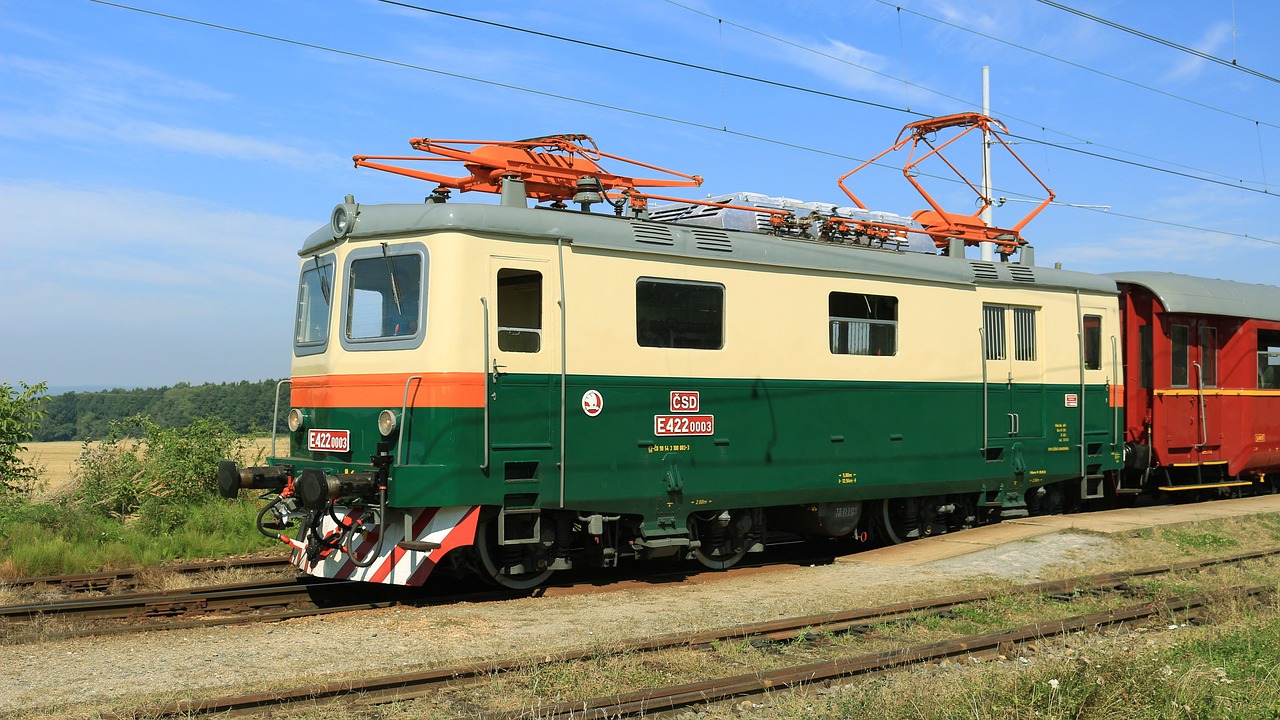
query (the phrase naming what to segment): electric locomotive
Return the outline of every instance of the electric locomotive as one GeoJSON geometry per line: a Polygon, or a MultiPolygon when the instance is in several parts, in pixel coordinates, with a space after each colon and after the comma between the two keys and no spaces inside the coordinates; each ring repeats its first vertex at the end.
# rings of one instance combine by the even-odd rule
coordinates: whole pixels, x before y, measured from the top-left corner
{"type": "MultiPolygon", "coordinates": [[[[911,218],[871,211],[840,181],[854,205],[841,206],[742,193],[700,202],[661,197],[641,188],[699,185],[701,178],[634,163],[669,176],[649,180],[606,172],[605,161],[634,162],[596,150],[584,136],[552,136],[513,143],[413,140],[413,148],[462,163],[469,174],[455,178],[410,167],[406,157],[356,156],[358,164],[440,184],[422,204],[368,205],[348,196],[302,245],[285,450],[260,467],[219,466],[220,491],[263,490],[270,501],[259,516],[259,530],[292,546],[295,565],[316,576],[419,585],[441,565],[513,588],[533,588],[558,570],[672,556],[723,569],[764,548],[772,533],[851,538],[874,532],[895,542],[1011,517],[1050,512],[1102,495],[1122,461],[1124,428],[1119,305],[1111,278],[1036,266],[1020,227],[992,228],[975,216],[948,214],[922,191],[932,208],[911,218]],[[450,190],[497,192],[497,205],[454,202],[450,190]],[[964,246],[993,242],[1001,259],[968,260],[964,246]]],[[[968,113],[907,126],[917,140],[951,127],[987,129],[990,119],[968,113]]]]}

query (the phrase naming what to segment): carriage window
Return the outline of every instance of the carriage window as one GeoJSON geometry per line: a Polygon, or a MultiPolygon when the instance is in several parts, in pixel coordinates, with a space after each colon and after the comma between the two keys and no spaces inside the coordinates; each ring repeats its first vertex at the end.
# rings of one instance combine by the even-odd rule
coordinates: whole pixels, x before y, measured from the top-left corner
{"type": "Polygon", "coordinates": [[[1204,387],[1217,387],[1217,347],[1216,328],[1208,327],[1200,327],[1201,373],[1204,387]]]}
{"type": "Polygon", "coordinates": [[[331,313],[333,285],[333,269],[332,256],[325,261],[317,257],[306,262],[301,276],[297,304],[295,323],[295,350],[300,355],[322,352],[327,343],[331,313]]]}
{"type": "Polygon", "coordinates": [[[542,326],[542,274],[538,271],[514,269],[499,269],[497,276],[497,314],[499,351],[535,353],[540,351],[542,326]]]}
{"type": "Polygon", "coordinates": [[[1171,359],[1171,387],[1188,387],[1189,328],[1184,325],[1172,325],[1171,330],[1171,340],[1172,344],[1171,359]]]}
{"type": "Polygon", "coordinates": [[[1143,325],[1139,328],[1139,352],[1140,356],[1139,371],[1139,388],[1150,389],[1152,385],[1153,365],[1153,352],[1152,331],[1150,325],[1143,325]]]}
{"type": "Polygon", "coordinates": [[[347,340],[367,341],[416,336],[421,318],[422,258],[419,254],[390,254],[385,245],[379,255],[351,261],[348,281],[347,310],[345,325],[345,336],[347,340]]]}
{"type": "Polygon", "coordinates": [[[1083,320],[1083,349],[1085,369],[1090,370],[1101,370],[1101,316],[1093,315],[1084,315],[1083,320]]]}
{"type": "Polygon", "coordinates": [[[1280,330],[1258,330],[1258,388],[1263,389],[1280,389],[1280,330]]]}
{"type": "Polygon", "coordinates": [[[638,344],[645,347],[703,349],[719,349],[723,347],[724,329],[724,286],[719,284],[643,278],[637,281],[636,290],[637,316],[636,336],[638,344]]]}
{"type": "Polygon", "coordinates": [[[896,355],[897,297],[833,292],[829,296],[829,329],[831,354],[882,356],[896,355]]]}
{"type": "Polygon", "coordinates": [[[985,346],[984,350],[985,360],[1001,360],[1006,359],[1005,316],[1005,306],[983,305],[983,323],[985,346]]]}

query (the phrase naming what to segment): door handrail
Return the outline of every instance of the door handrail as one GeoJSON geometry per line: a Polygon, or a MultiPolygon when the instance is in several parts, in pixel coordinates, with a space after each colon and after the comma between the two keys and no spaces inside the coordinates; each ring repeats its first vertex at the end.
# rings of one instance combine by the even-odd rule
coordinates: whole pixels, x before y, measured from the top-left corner
{"type": "Polygon", "coordinates": [[[483,311],[483,327],[482,331],[483,343],[483,352],[482,375],[485,379],[483,410],[483,433],[481,470],[488,472],[490,463],[490,411],[488,379],[490,359],[489,324],[489,310],[487,298],[482,296],[480,300],[483,311]]]}
{"type": "Polygon", "coordinates": [[[278,415],[280,392],[281,387],[286,384],[291,384],[293,379],[289,378],[278,381],[275,392],[272,427],[271,454],[274,457],[278,457],[276,450],[276,442],[278,422],[278,415]]]}
{"type": "Polygon", "coordinates": [[[1208,435],[1206,423],[1206,415],[1204,393],[1203,370],[1200,362],[1193,362],[1197,376],[1197,397],[1199,416],[1199,420],[1201,435],[1201,442],[1194,446],[1198,449],[1202,448],[1207,445],[1208,435]]]}
{"type": "Polygon", "coordinates": [[[407,430],[407,404],[410,384],[415,380],[422,381],[422,376],[416,375],[410,377],[406,380],[401,410],[399,418],[400,430],[397,439],[397,443],[396,456],[394,461],[394,465],[398,466],[403,464],[402,457],[402,450],[403,440],[407,430]]]}

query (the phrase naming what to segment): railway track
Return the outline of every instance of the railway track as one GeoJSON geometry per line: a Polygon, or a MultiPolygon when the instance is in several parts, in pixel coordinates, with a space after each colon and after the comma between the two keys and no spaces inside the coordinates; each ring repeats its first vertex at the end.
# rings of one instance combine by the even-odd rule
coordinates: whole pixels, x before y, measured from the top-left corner
{"type": "MultiPolygon", "coordinates": [[[[154,570],[137,568],[63,575],[30,577],[0,580],[0,584],[12,587],[33,587],[41,585],[56,588],[67,593],[75,593],[97,591],[118,591],[125,588],[135,587],[140,577],[154,570]]],[[[280,557],[235,559],[196,563],[166,565],[157,569],[162,572],[184,575],[195,574],[231,569],[284,569],[291,566],[287,556],[280,557]]]]}
{"type": "MultiPolygon", "coordinates": [[[[491,589],[472,582],[450,591],[363,583],[302,576],[271,580],[136,593],[113,593],[101,597],[66,599],[0,607],[0,630],[7,642],[16,643],[86,636],[118,634],[279,621],[303,617],[405,605],[422,606],[503,600],[526,594],[506,589],[491,589]],[[31,623],[60,619],[77,626],[30,629],[31,623]]],[[[635,567],[636,577],[609,573],[608,584],[600,584],[601,575],[588,571],[576,577],[565,576],[565,582],[531,591],[540,596],[557,596],[593,592],[607,592],[664,582],[685,582],[700,576],[717,579],[770,571],[796,563],[811,564],[829,562],[832,558],[789,553],[780,565],[776,556],[768,562],[745,564],[724,572],[691,570],[688,566],[671,573],[654,574],[651,567],[635,567]]],[[[51,576],[57,585],[63,582],[78,583],[81,576],[51,576]]],[[[97,582],[113,573],[92,574],[97,582]]],[[[222,567],[215,563],[189,567],[196,568],[222,567]]],[[[47,578],[26,578],[34,583],[47,578]]]]}
{"type": "MultiPolygon", "coordinates": [[[[1053,582],[1036,583],[992,592],[975,592],[820,615],[812,615],[731,627],[707,633],[659,637],[602,652],[593,648],[539,656],[538,660],[510,659],[419,672],[350,680],[263,693],[189,701],[139,710],[134,714],[115,717],[184,717],[228,713],[235,715],[253,713],[284,706],[358,698],[358,703],[371,704],[408,700],[437,693],[443,688],[486,682],[498,675],[539,665],[589,660],[606,656],[688,648],[705,649],[720,643],[746,640],[759,643],[792,641],[816,635],[851,632],[863,627],[933,614],[991,599],[995,595],[1067,596],[1090,591],[1124,591],[1132,580],[1149,576],[1194,570],[1280,555],[1280,548],[1209,559],[1129,570],[1053,582]]],[[[749,693],[877,671],[959,655],[977,655],[1027,640],[1133,621],[1169,613],[1191,611],[1221,598],[1209,595],[1190,595],[1069,618],[836,660],[638,692],[601,699],[589,699],[509,713],[492,713],[479,716],[488,720],[524,718],[599,718],[659,712],[749,693]]],[[[1229,597],[1256,597],[1274,592],[1275,587],[1250,587],[1233,590],[1229,597]]]]}

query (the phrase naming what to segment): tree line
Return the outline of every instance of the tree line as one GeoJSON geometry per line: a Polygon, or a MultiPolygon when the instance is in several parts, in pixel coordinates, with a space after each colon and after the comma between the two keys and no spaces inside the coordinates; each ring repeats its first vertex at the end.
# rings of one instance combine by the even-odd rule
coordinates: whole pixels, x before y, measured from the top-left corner
{"type": "MultiPolygon", "coordinates": [[[[100,439],[108,436],[112,421],[120,421],[139,415],[148,417],[158,426],[168,428],[186,427],[198,418],[215,418],[223,420],[238,433],[270,433],[278,379],[195,385],[184,383],[156,388],[116,389],[94,392],[70,392],[45,398],[45,414],[33,437],[37,442],[100,439]]],[[[289,390],[281,388],[280,403],[281,410],[276,429],[284,431],[284,417],[289,407],[289,390]]]]}

